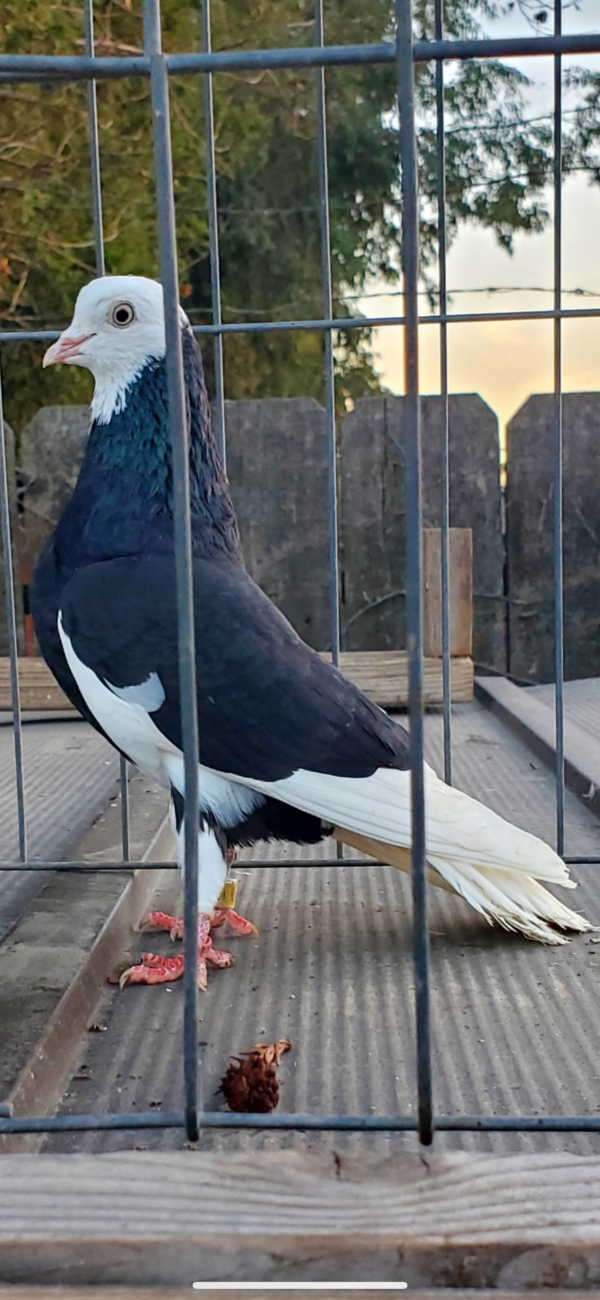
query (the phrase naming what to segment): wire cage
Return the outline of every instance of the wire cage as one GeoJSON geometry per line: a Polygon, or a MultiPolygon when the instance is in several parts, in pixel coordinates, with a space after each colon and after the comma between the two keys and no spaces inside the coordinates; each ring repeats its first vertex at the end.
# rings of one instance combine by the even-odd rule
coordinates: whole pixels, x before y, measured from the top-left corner
{"type": "MultiPolygon", "coordinates": [[[[325,45],[322,0],[314,0],[314,47],[211,52],[210,0],[202,0],[203,53],[167,54],[162,53],[160,0],[144,0],[144,52],[142,56],[98,57],[94,51],[93,0],[84,0],[85,54],[67,57],[0,55],[0,80],[11,83],[85,81],[88,88],[90,163],[97,274],[104,274],[104,258],[96,80],[144,76],[151,86],[160,265],[165,300],[170,431],[174,466],[174,499],[180,684],[185,760],[185,846],[184,1097],[179,1111],[12,1117],[9,1106],[0,1107],[0,1135],[81,1130],[180,1128],[192,1142],[207,1128],[282,1130],[416,1131],[422,1144],[430,1144],[435,1130],[600,1132],[600,1116],[472,1115],[435,1113],[432,1084],[424,796],[421,447],[419,373],[419,326],[426,323],[440,330],[440,390],[444,407],[441,460],[441,556],[444,776],[452,781],[452,722],[450,698],[448,325],[494,320],[539,319],[553,321],[554,393],[553,438],[553,556],[555,591],[556,839],[558,853],[564,857],[565,781],[564,719],[562,486],[563,482],[562,320],[600,316],[598,307],[562,308],[562,55],[600,53],[600,34],[562,35],[561,0],[555,0],[553,34],[497,39],[445,39],[442,0],[435,0],[435,40],[414,41],[411,0],[396,0],[396,40],[373,45],[325,45]],[[340,619],[334,375],[334,334],[341,322],[334,315],[331,272],[325,70],[360,64],[396,64],[402,206],[403,313],[397,316],[343,317],[344,330],[371,325],[404,326],[407,629],[412,799],[412,883],[417,1052],[417,1103],[415,1115],[241,1114],[200,1109],[197,1020],[197,829],[199,736],[197,723],[187,437],[180,329],[174,193],[169,118],[169,76],[174,73],[201,77],[205,96],[208,215],[213,323],[194,327],[195,333],[213,339],[215,384],[214,421],[220,453],[225,462],[223,337],[229,333],[319,329],[324,335],[326,441],[327,445],[331,644],[333,663],[340,661],[340,619]],[[554,68],[554,296],[551,310],[450,314],[448,305],[445,208],[444,71],[445,61],[543,55],[552,57],[554,68]],[[322,301],[322,319],[223,323],[221,307],[212,76],[223,71],[301,69],[315,73],[322,301]],[[415,63],[435,63],[437,136],[437,215],[439,238],[439,311],[418,318],[419,216],[414,87],[415,63]]],[[[28,858],[14,581],[12,563],[6,447],[2,430],[0,465],[0,507],[9,640],[20,858],[0,865],[2,871],[78,870],[90,864],[33,861],[28,858]]],[[[102,870],[148,866],[130,859],[126,764],[121,760],[122,862],[102,862],[102,870]]],[[[0,343],[55,339],[56,333],[44,330],[0,332],[0,343]]],[[[600,859],[580,856],[564,860],[593,863],[600,859]]],[[[303,862],[286,860],[286,866],[303,867],[303,862]]]]}

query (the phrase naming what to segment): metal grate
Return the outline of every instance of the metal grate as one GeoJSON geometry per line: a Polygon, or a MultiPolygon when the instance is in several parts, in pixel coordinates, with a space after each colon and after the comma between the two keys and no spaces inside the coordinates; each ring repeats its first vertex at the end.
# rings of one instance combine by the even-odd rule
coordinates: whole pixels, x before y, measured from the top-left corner
{"type": "MultiPolygon", "coordinates": [[[[142,76],[151,80],[160,264],[165,297],[170,428],[174,461],[175,528],[180,680],[185,762],[185,848],[184,1099],[181,1111],[14,1118],[0,1105],[0,1133],[45,1133],[60,1130],[183,1128],[194,1141],[202,1128],[398,1131],[416,1130],[422,1143],[430,1144],[434,1130],[600,1132],[600,1117],[552,1116],[435,1115],[433,1106],[430,1031],[429,960],[426,906],[422,677],[421,466],[418,327],[420,323],[440,328],[440,388],[445,407],[441,455],[442,609],[445,779],[452,781],[449,622],[449,452],[447,325],[487,321],[552,320],[554,324],[554,531],[556,731],[556,839],[559,854],[564,850],[563,602],[562,489],[562,320],[600,317],[600,308],[562,309],[562,55],[600,53],[600,34],[562,35],[561,0],[555,0],[554,34],[525,38],[446,40],[443,31],[443,0],[435,0],[435,41],[413,41],[412,0],[396,0],[396,41],[372,45],[325,46],[322,0],[314,0],[315,43],[314,47],[212,53],[209,0],[202,0],[204,52],[184,55],[162,53],[160,0],[144,0],[144,55],[139,57],[95,57],[92,0],[84,0],[85,56],[0,56],[0,80],[13,83],[87,81],[91,177],[97,274],[104,274],[104,261],[96,80],[142,76]],[[178,279],[169,115],[169,73],[204,77],[212,324],[193,327],[195,334],[213,336],[215,357],[214,422],[219,449],[225,462],[223,339],[224,334],[318,329],[324,332],[329,524],[331,646],[334,663],[339,660],[340,632],[333,333],[342,323],[333,316],[328,191],[325,73],[326,67],[395,63],[397,71],[402,207],[403,315],[343,318],[343,329],[404,325],[408,653],[410,657],[410,690],[413,863],[412,886],[417,1039],[417,1116],[246,1115],[199,1111],[197,1015],[198,736],[195,694],[194,622],[185,399],[178,311],[178,279]],[[449,314],[447,300],[445,207],[444,61],[542,55],[554,57],[554,300],[552,310],[449,314]],[[323,315],[321,319],[223,323],[221,313],[212,75],[220,71],[312,68],[315,73],[323,315]],[[436,63],[437,157],[437,208],[439,239],[439,312],[418,318],[419,218],[413,64],[428,61],[436,63]]],[[[99,864],[42,862],[28,860],[7,467],[0,393],[0,506],[11,672],[20,863],[0,863],[0,870],[120,870],[123,862],[99,864]]],[[[121,763],[123,861],[130,861],[126,763],[121,763]]],[[[0,331],[0,344],[29,340],[51,342],[58,334],[51,331],[0,331]]],[[[596,862],[600,859],[578,856],[566,861],[596,862]]],[[[330,859],[310,863],[332,869],[330,859]]],[[[269,859],[252,867],[278,865],[269,859]]],[[[286,867],[307,864],[286,860],[286,867]]]]}

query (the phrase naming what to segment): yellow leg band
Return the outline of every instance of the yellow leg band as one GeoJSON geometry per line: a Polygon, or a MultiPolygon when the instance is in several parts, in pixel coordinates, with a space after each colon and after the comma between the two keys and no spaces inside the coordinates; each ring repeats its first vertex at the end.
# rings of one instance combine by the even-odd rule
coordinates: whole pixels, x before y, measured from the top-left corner
{"type": "Polygon", "coordinates": [[[233,880],[228,880],[225,884],[222,890],[216,905],[217,908],[234,909],[236,900],[237,888],[237,881],[233,880]]]}

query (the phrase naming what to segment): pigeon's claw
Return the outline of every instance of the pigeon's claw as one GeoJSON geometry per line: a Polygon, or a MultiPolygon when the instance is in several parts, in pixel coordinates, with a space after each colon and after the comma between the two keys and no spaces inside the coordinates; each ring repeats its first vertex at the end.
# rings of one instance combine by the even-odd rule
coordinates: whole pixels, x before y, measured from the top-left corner
{"type": "Polygon", "coordinates": [[[212,947],[212,940],[211,945],[202,954],[208,963],[214,966],[224,968],[234,965],[234,956],[226,951],[218,950],[212,947]]]}
{"type": "Polygon", "coordinates": [[[121,974],[119,981],[119,985],[122,990],[128,983],[137,983],[154,984],[171,982],[178,979],[183,975],[184,965],[184,956],[169,958],[150,953],[143,953],[139,963],[130,967],[121,974]]]}
{"type": "Polygon", "coordinates": [[[258,937],[258,931],[254,924],[241,916],[233,908],[217,908],[214,913],[211,923],[211,930],[217,929],[224,924],[229,924],[234,932],[241,935],[258,937]]]}
{"type": "Polygon", "coordinates": [[[210,932],[212,918],[207,915],[203,915],[199,918],[198,927],[198,985],[201,990],[205,990],[207,986],[207,964],[224,968],[233,965],[233,956],[227,952],[218,950],[213,947],[210,932]]]}
{"type": "Polygon", "coordinates": [[[141,932],[154,931],[165,931],[169,933],[172,940],[183,939],[184,930],[183,919],[174,917],[161,911],[152,911],[149,915],[144,918],[140,924],[139,928],[141,932]]]}

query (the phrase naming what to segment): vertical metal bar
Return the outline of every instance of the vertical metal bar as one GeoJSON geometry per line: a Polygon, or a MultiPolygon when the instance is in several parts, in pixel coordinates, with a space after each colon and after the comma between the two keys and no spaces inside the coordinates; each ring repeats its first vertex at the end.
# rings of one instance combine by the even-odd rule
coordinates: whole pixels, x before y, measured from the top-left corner
{"type": "Polygon", "coordinates": [[[120,757],[119,780],[121,807],[121,825],[122,857],[125,862],[129,861],[131,856],[130,833],[129,801],[128,778],[128,764],[126,759],[122,756],[120,757]]]}
{"type": "MultiPolygon", "coordinates": [[[[440,388],[443,404],[443,419],[441,457],[441,553],[443,720],[444,777],[447,784],[452,784],[452,744],[449,578],[449,536],[450,514],[449,475],[449,415],[447,323],[444,319],[440,324],[440,388]]],[[[438,233],[439,311],[445,318],[447,311],[447,247],[446,230],[444,80],[444,65],[441,59],[436,64],[436,113],[437,123],[436,146],[436,174],[438,233]]],[[[443,40],[443,0],[435,0],[435,40],[443,40]]]]}
{"type": "Polygon", "coordinates": [[[0,509],[7,624],[7,630],[10,666],[11,696],[13,715],[13,729],[19,848],[20,861],[25,862],[27,858],[27,841],[23,757],[22,725],[18,671],[18,644],[11,542],[10,505],[5,429],[3,416],[2,385],[0,375],[0,509]]]}
{"type": "MultiPolygon", "coordinates": [[[[105,273],[101,179],[96,82],[93,80],[88,83],[88,121],[95,257],[96,275],[102,277],[105,273]]],[[[120,779],[122,854],[124,862],[130,859],[129,799],[127,762],[121,755],[120,762],[120,779]]],[[[93,57],[95,52],[94,41],[94,27],[93,0],[84,0],[84,26],[85,52],[88,57],[93,57]]]]}
{"type": "MultiPolygon", "coordinates": [[[[95,248],[96,275],[101,276],[105,274],[101,185],[99,147],[96,82],[93,80],[88,83],[88,113],[90,158],[95,248]]],[[[94,35],[93,0],[84,0],[84,31],[86,56],[94,57],[94,35]]]]}
{"type": "Polygon", "coordinates": [[[405,324],[404,338],[406,379],[405,420],[407,641],[409,656],[409,684],[412,850],[413,935],[416,1007],[418,1109],[418,1129],[420,1142],[431,1144],[433,1131],[429,977],[429,940],[427,923],[423,714],[422,543],[421,458],[418,328],[419,224],[413,56],[412,0],[396,0],[398,99],[400,123],[400,154],[402,189],[402,262],[404,278],[405,324]]]}
{"type": "MultiPolygon", "coordinates": [[[[335,405],[335,383],[333,341],[333,332],[327,329],[324,340],[325,416],[328,482],[330,602],[331,652],[334,665],[339,666],[340,642],[339,567],[337,477],[337,451],[335,405]]],[[[325,73],[321,66],[316,73],[317,148],[319,187],[319,206],[321,249],[321,271],[324,317],[329,320],[333,317],[330,226],[328,191],[328,176],[325,73]]],[[[315,0],[315,44],[322,46],[324,42],[323,0],[315,0]]]]}
{"type": "MultiPolygon", "coordinates": [[[[222,322],[220,278],[217,188],[215,156],[213,87],[211,72],[204,74],[204,93],[206,128],[207,195],[211,281],[212,318],[214,326],[220,326],[222,322]]],[[[216,442],[224,469],[226,469],[226,444],[224,387],[223,335],[217,332],[214,336],[215,401],[213,411],[216,442]]],[[[211,53],[211,29],[210,0],[202,0],[203,48],[206,53],[211,53]]]]}
{"type": "MultiPolygon", "coordinates": [[[[555,602],[554,630],[555,638],[555,704],[556,726],[556,834],[558,855],[564,855],[564,605],[563,582],[563,411],[562,388],[562,322],[559,315],[554,318],[553,350],[554,354],[554,426],[553,459],[554,515],[554,568],[555,602]]],[[[554,307],[559,313],[562,308],[562,61],[560,55],[554,55],[554,307]]],[[[562,35],[562,0],[554,0],[554,30],[556,35],[562,35]]]]}
{"type": "Polygon", "coordinates": [[[184,1077],[186,1130],[190,1141],[198,1139],[197,951],[198,901],[199,745],[196,682],[192,553],[189,478],[189,444],[179,308],[177,253],[169,111],[169,95],[167,65],[161,49],[160,0],[144,0],[144,47],[151,64],[151,87],[160,261],[165,310],[170,435],[172,444],[175,554],[181,718],[185,770],[184,855],[184,913],[185,935],[184,1008],[184,1077]]]}

